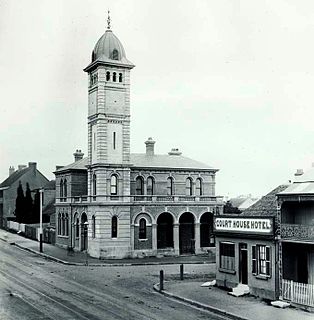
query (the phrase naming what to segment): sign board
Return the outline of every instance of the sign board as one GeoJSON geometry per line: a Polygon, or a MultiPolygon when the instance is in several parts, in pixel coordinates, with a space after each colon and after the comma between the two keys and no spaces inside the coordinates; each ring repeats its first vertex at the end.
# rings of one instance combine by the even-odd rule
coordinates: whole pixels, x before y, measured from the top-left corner
{"type": "Polygon", "coordinates": [[[218,232],[229,232],[236,233],[238,232],[242,233],[271,235],[273,232],[273,218],[256,218],[234,217],[214,217],[214,230],[218,232]]]}

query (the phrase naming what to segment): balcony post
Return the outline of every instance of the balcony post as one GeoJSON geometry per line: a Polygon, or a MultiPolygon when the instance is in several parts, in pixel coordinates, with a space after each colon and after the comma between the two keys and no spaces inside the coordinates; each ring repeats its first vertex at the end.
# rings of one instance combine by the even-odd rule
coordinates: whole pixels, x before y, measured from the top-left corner
{"type": "Polygon", "coordinates": [[[201,223],[197,222],[195,224],[195,254],[201,253],[199,252],[201,251],[200,244],[200,224],[201,223]]]}
{"type": "Polygon", "coordinates": [[[154,223],[152,225],[152,246],[153,252],[157,252],[157,225],[158,224],[154,223]]]}
{"type": "Polygon", "coordinates": [[[173,226],[173,232],[174,248],[175,254],[179,255],[180,254],[179,245],[179,225],[178,223],[174,223],[173,226]]]}

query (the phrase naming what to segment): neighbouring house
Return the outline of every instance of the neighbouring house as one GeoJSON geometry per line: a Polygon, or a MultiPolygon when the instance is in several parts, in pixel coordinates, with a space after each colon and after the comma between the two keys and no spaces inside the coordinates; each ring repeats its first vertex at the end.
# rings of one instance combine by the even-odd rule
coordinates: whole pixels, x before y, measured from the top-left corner
{"type": "Polygon", "coordinates": [[[56,189],[56,184],[55,180],[50,180],[43,188],[44,192],[43,193],[43,221],[46,222],[50,222],[50,226],[55,226],[55,209],[56,189]]]}
{"type": "Polygon", "coordinates": [[[37,169],[37,162],[29,162],[28,166],[24,165],[19,165],[16,171],[12,165],[9,169],[9,174],[8,178],[3,181],[0,185],[0,228],[6,227],[6,223],[8,218],[14,219],[15,204],[17,195],[17,189],[20,181],[22,185],[25,193],[26,187],[26,183],[29,183],[31,189],[41,188],[48,183],[49,180],[37,169]]]}
{"type": "Polygon", "coordinates": [[[233,208],[237,208],[240,212],[242,212],[251,206],[259,200],[258,198],[254,198],[250,195],[243,195],[236,197],[228,200],[233,208]]]}
{"type": "Polygon", "coordinates": [[[314,167],[307,172],[303,173],[303,170],[297,170],[295,182],[286,189],[278,193],[278,212],[281,223],[279,248],[280,276],[280,294],[283,299],[289,301],[293,304],[302,306],[310,310],[314,311],[314,167]]]}
{"type": "Polygon", "coordinates": [[[277,194],[286,189],[289,185],[280,185],[240,214],[234,215],[223,215],[214,217],[215,223],[216,247],[216,277],[217,285],[226,288],[232,289],[232,294],[239,295],[247,293],[264,298],[273,300],[279,297],[278,261],[279,260],[278,245],[277,194]]]}
{"type": "Polygon", "coordinates": [[[156,154],[154,149],[155,141],[150,137],[146,142],[146,153],[130,153],[130,73],[134,65],[127,58],[122,44],[109,27],[97,42],[92,53],[92,61],[84,70],[88,75],[88,156],[84,158],[82,152],[78,149],[74,154],[75,161],[71,164],[56,169],[56,244],[66,248],[71,246],[75,250],[87,250],[91,256],[101,258],[117,258],[156,255],[174,255],[207,252],[215,246],[213,231],[213,216],[222,212],[223,206],[222,197],[215,196],[215,176],[218,169],[186,157],[176,147],[166,155],[156,154]]]}

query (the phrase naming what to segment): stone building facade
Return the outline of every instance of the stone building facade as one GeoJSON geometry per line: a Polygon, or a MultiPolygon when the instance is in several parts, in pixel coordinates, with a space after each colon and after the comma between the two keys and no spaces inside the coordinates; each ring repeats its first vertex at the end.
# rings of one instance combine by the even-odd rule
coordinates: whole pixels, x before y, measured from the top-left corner
{"type": "Polygon", "coordinates": [[[162,254],[167,255],[175,255],[208,251],[214,245],[213,230],[213,215],[222,213],[223,199],[215,196],[215,175],[218,170],[207,165],[183,156],[177,149],[173,149],[166,155],[155,154],[154,147],[155,141],[150,137],[146,142],[146,152],[142,154],[130,154],[130,73],[134,66],[127,58],[122,44],[109,28],[98,41],[92,53],[92,61],[84,70],[89,76],[88,97],[88,155],[85,159],[79,149],[74,155],[75,161],[71,165],[56,168],[56,208],[57,246],[72,247],[76,250],[87,250],[91,256],[102,258],[116,258],[162,254]]]}

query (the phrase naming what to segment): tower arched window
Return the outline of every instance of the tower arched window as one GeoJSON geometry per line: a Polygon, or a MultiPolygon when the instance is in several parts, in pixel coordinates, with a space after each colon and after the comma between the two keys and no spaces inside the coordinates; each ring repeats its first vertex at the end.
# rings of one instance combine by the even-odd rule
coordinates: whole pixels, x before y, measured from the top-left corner
{"type": "Polygon", "coordinates": [[[139,175],[136,179],[136,195],[143,195],[144,193],[144,179],[140,176],[139,175]]]}
{"type": "Polygon", "coordinates": [[[146,220],[145,218],[141,218],[139,222],[139,239],[147,239],[146,224],[146,220]]]}
{"type": "Polygon", "coordinates": [[[112,175],[110,181],[110,194],[113,195],[117,195],[118,193],[118,180],[116,175],[112,175]]]}
{"type": "Polygon", "coordinates": [[[114,49],[112,53],[112,59],[114,60],[118,60],[119,58],[119,53],[117,49],[114,49]]]}
{"type": "Polygon", "coordinates": [[[174,193],[174,188],[173,179],[172,177],[168,177],[167,180],[167,194],[169,195],[173,195],[174,193]]]}
{"type": "Polygon", "coordinates": [[[69,220],[68,213],[66,213],[65,216],[65,234],[63,235],[68,236],[69,234],[69,220]]]}
{"type": "Polygon", "coordinates": [[[155,190],[154,191],[155,187],[155,182],[153,177],[148,177],[147,180],[147,195],[153,195],[155,190]]]}
{"type": "Polygon", "coordinates": [[[110,81],[110,73],[108,70],[106,73],[106,81],[110,81]]]}
{"type": "Polygon", "coordinates": [[[61,220],[62,222],[61,217],[61,213],[59,213],[58,216],[58,235],[61,235],[61,222],[62,224],[61,220]]]}
{"type": "Polygon", "coordinates": [[[63,196],[63,179],[61,179],[60,184],[60,198],[63,198],[64,194],[63,196]]]}
{"type": "Polygon", "coordinates": [[[96,222],[95,215],[93,215],[92,218],[92,238],[95,238],[96,236],[96,222]]]}
{"type": "Polygon", "coordinates": [[[111,237],[113,238],[117,238],[118,230],[118,220],[117,216],[113,216],[112,218],[111,225],[111,237]]]}
{"type": "Polygon", "coordinates": [[[192,180],[191,178],[187,178],[186,181],[186,195],[188,196],[192,196],[193,194],[193,185],[192,180]]]}
{"type": "Polygon", "coordinates": [[[123,81],[123,77],[122,73],[119,73],[119,82],[122,82],[123,81]]]}
{"type": "Polygon", "coordinates": [[[65,217],[64,213],[62,213],[61,226],[61,235],[64,236],[65,234],[65,217]]]}
{"type": "Polygon", "coordinates": [[[93,174],[92,182],[92,186],[93,190],[92,190],[94,197],[97,193],[97,179],[96,174],[93,174]]]}
{"type": "Polygon", "coordinates": [[[63,193],[63,197],[67,197],[67,182],[66,178],[63,182],[63,189],[64,189],[63,193]]]}
{"type": "Polygon", "coordinates": [[[112,79],[113,77],[113,82],[116,82],[117,78],[116,76],[116,72],[113,72],[113,76],[112,79]]]}
{"type": "Polygon", "coordinates": [[[203,187],[201,178],[197,178],[196,181],[195,192],[196,190],[196,196],[202,196],[203,194],[203,187]]]}

